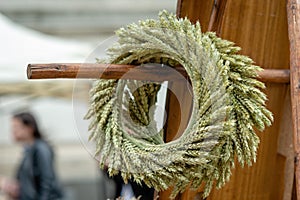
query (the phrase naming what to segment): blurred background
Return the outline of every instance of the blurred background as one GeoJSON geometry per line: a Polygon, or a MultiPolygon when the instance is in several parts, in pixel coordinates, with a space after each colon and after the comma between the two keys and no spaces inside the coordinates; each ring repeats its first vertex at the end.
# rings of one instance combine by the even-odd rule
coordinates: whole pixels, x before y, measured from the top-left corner
{"type": "MultiPolygon", "coordinates": [[[[93,200],[105,199],[113,189],[98,168],[97,163],[92,157],[86,145],[87,132],[85,123],[78,123],[78,118],[82,117],[88,106],[88,84],[78,84],[74,87],[75,80],[38,80],[28,81],[26,77],[26,67],[28,63],[81,62],[86,62],[95,48],[103,41],[112,36],[115,30],[130,23],[135,22],[141,19],[156,18],[159,11],[165,9],[172,12],[176,10],[176,0],[79,0],[0,0],[0,153],[0,176],[14,177],[16,169],[21,157],[22,147],[13,143],[10,134],[10,124],[12,114],[19,111],[30,110],[37,118],[41,129],[56,151],[56,166],[59,176],[68,195],[69,199],[76,200],[88,199],[93,200]],[[73,97],[73,88],[76,93],[73,97]]],[[[0,193],[0,200],[6,199],[0,193]]]]}

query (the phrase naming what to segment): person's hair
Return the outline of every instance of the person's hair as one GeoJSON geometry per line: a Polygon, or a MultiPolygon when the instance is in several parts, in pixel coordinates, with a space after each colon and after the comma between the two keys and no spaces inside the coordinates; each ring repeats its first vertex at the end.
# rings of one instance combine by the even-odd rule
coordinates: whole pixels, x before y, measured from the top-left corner
{"type": "Polygon", "coordinates": [[[32,128],[33,132],[33,137],[36,139],[43,139],[43,137],[39,129],[37,122],[35,118],[31,113],[27,112],[21,112],[23,113],[18,113],[13,115],[13,118],[19,119],[23,124],[31,128],[32,128]]]}

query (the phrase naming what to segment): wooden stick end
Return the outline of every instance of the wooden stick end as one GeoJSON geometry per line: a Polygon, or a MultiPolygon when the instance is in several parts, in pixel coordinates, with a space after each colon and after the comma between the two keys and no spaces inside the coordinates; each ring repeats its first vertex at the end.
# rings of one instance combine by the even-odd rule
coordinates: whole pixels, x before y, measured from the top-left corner
{"type": "Polygon", "coordinates": [[[27,79],[31,79],[32,77],[31,64],[28,64],[27,67],[27,79]]]}

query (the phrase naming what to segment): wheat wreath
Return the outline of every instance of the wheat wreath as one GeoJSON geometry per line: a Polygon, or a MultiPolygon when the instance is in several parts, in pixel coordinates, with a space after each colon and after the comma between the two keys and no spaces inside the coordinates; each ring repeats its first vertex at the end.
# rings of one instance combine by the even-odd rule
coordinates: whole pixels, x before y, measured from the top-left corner
{"type": "Polygon", "coordinates": [[[259,139],[254,131],[254,127],[261,131],[273,121],[272,113],[265,108],[266,95],[261,91],[265,85],[256,79],[257,73],[261,68],[254,65],[252,59],[236,53],[241,49],[231,42],[218,37],[212,32],[202,33],[199,23],[193,24],[187,19],[177,19],[175,15],[162,10],[158,20],[149,20],[141,21],[137,24],[132,24],[117,31],[118,40],[108,51],[109,59],[105,62],[116,64],[131,64],[140,65],[146,63],[160,63],[160,67],[182,65],[186,71],[192,84],[193,102],[193,108],[189,124],[181,136],[177,139],[168,143],[163,141],[163,130],[158,130],[153,122],[153,113],[150,108],[155,105],[160,84],[153,82],[121,80],[96,80],[90,92],[90,107],[85,119],[91,119],[89,129],[91,133],[90,138],[96,145],[96,156],[98,156],[101,168],[107,167],[111,176],[120,173],[125,181],[131,179],[139,183],[143,182],[150,187],[160,191],[173,187],[171,198],[184,191],[187,187],[196,189],[203,184],[204,188],[204,197],[208,196],[214,184],[219,188],[229,180],[236,156],[242,167],[245,163],[249,165],[255,162],[259,139]]]}

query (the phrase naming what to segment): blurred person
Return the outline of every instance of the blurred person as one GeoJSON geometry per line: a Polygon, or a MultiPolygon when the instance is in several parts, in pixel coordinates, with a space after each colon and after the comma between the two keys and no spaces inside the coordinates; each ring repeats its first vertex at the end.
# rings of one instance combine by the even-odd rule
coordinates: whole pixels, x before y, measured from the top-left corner
{"type": "Polygon", "coordinates": [[[12,118],[12,136],[15,141],[22,144],[24,147],[23,158],[18,168],[15,181],[0,176],[0,189],[12,199],[17,200],[57,200],[62,199],[63,193],[56,176],[54,168],[54,154],[52,149],[44,139],[40,132],[36,121],[33,115],[26,112],[15,114],[12,118]]]}

